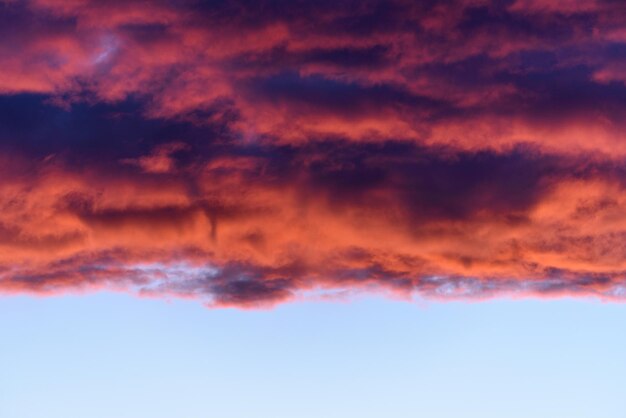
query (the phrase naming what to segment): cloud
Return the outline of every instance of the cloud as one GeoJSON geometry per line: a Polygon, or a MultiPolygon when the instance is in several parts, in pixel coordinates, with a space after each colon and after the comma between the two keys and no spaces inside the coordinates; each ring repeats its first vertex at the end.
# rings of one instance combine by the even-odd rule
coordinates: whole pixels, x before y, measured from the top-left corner
{"type": "Polygon", "coordinates": [[[0,1],[0,35],[9,40],[0,49],[0,292],[52,294],[107,289],[152,297],[196,298],[209,306],[260,307],[309,298],[376,292],[404,298],[420,295],[438,299],[460,298],[586,296],[623,299],[626,278],[624,128],[624,13],[615,1],[574,2],[460,0],[439,2],[371,1],[156,2],[68,0],[0,1]]]}

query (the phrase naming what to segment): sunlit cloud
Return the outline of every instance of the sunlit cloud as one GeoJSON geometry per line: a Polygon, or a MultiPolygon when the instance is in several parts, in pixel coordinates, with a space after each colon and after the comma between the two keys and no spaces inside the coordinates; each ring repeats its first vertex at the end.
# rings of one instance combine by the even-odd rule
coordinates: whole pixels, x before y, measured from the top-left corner
{"type": "Polygon", "coordinates": [[[370,292],[407,300],[424,297],[440,300],[509,297],[588,297],[622,300],[626,287],[626,167],[624,157],[626,14],[617,2],[456,0],[448,2],[376,1],[265,2],[160,2],[65,0],[1,1],[0,7],[0,64],[0,292],[48,295],[109,289],[151,297],[196,299],[210,307],[259,308],[303,300],[347,300],[370,292]]]}

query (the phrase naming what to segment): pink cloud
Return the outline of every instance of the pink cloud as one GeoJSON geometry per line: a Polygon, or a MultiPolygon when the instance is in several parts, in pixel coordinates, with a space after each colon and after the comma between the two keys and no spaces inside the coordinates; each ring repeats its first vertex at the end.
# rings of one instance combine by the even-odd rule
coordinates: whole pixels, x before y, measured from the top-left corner
{"type": "Polygon", "coordinates": [[[153,297],[197,298],[211,306],[264,307],[321,293],[383,292],[398,297],[469,298],[574,295],[621,298],[624,292],[624,154],[623,12],[611,2],[481,1],[438,2],[433,5],[405,1],[282,3],[227,1],[219,4],[39,0],[1,3],[0,35],[9,41],[0,46],[0,104],[9,116],[0,130],[0,292],[45,294],[112,289],[153,297]]]}

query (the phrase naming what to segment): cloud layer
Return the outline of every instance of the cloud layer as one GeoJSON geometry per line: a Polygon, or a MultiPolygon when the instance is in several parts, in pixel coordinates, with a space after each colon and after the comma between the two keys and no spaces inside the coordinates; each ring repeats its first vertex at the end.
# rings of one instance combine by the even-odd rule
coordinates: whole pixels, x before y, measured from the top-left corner
{"type": "Polygon", "coordinates": [[[626,10],[619,1],[383,1],[171,1],[0,0],[0,84],[0,293],[52,294],[103,289],[130,292],[143,296],[194,298],[210,306],[260,307],[299,299],[348,298],[358,293],[381,292],[392,297],[461,298],[587,296],[621,300],[626,294],[626,126],[626,10]]]}

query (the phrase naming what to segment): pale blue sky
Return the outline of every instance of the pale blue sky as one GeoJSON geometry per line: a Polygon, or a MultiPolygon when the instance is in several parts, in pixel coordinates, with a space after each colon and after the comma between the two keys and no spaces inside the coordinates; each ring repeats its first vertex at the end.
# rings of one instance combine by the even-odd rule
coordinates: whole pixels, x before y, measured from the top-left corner
{"type": "Polygon", "coordinates": [[[193,302],[137,299],[123,295],[102,294],[87,296],[49,298],[5,297],[0,305],[0,418],[174,418],[412,417],[626,417],[626,306],[589,301],[501,301],[474,303],[438,303],[416,304],[377,299],[360,300],[349,303],[308,303],[287,305],[268,311],[208,310],[193,302]]]}

